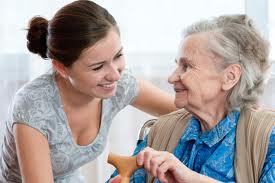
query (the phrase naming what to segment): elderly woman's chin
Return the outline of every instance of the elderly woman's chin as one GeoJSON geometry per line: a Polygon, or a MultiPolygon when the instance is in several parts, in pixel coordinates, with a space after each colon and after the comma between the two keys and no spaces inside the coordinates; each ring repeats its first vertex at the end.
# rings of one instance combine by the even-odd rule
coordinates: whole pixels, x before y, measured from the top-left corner
{"type": "Polygon", "coordinates": [[[174,103],[175,104],[177,108],[185,108],[187,105],[188,104],[187,97],[185,98],[180,98],[176,97],[174,103]]]}
{"type": "Polygon", "coordinates": [[[184,89],[186,90],[179,90],[175,91],[175,97],[174,102],[177,108],[185,108],[188,102],[188,90],[184,89]]]}

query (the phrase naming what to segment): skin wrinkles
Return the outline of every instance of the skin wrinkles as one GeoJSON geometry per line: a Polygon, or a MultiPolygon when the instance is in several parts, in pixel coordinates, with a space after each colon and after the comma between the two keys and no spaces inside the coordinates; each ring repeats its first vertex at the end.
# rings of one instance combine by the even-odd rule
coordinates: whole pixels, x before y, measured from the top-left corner
{"type": "Polygon", "coordinates": [[[201,118],[206,119],[207,120],[201,123],[204,125],[201,129],[209,129],[217,123],[221,117],[219,112],[210,111],[218,108],[213,106],[220,106],[221,101],[224,101],[225,92],[222,90],[223,72],[217,68],[218,57],[214,57],[212,52],[209,51],[206,46],[208,40],[206,34],[197,34],[195,35],[189,36],[181,42],[179,52],[177,57],[178,67],[170,77],[169,82],[174,85],[174,87],[176,94],[175,104],[180,108],[184,107],[188,110],[193,112],[198,119],[202,119],[198,116],[204,116],[201,118]],[[181,79],[178,78],[181,76],[181,79]],[[212,58],[216,58],[215,60],[212,58]]]}

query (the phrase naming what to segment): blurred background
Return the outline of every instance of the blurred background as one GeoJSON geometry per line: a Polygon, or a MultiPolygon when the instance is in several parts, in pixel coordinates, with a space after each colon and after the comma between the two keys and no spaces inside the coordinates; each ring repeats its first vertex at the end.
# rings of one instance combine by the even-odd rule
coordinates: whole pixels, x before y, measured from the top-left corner
{"type": "MultiPolygon", "coordinates": [[[[270,59],[274,60],[275,54],[275,0],[206,0],[140,0],[136,1],[124,0],[95,0],[95,2],[106,8],[116,19],[121,30],[121,37],[125,52],[127,64],[132,70],[137,77],[149,80],[161,88],[173,94],[172,88],[167,84],[167,78],[174,68],[174,59],[181,36],[182,29],[192,23],[201,19],[225,14],[246,13],[255,20],[256,24],[261,31],[265,38],[269,40],[271,44],[271,52],[270,59]]],[[[26,47],[26,33],[25,29],[29,19],[36,15],[40,15],[50,19],[58,9],[68,3],[72,2],[72,0],[0,0],[0,104],[0,145],[2,140],[1,133],[7,113],[8,106],[15,92],[25,83],[33,79],[48,70],[51,66],[51,62],[43,60],[39,57],[29,53],[26,47]]],[[[138,136],[139,130],[146,120],[152,118],[152,116],[147,115],[131,107],[128,107],[120,112],[113,122],[109,136],[108,145],[104,152],[97,160],[90,163],[82,168],[83,173],[89,183],[94,182],[104,182],[113,171],[113,167],[106,163],[107,155],[110,151],[124,155],[130,155],[134,149],[138,136]]],[[[273,74],[266,86],[265,92],[261,100],[261,105],[275,108],[275,78],[273,74]]],[[[273,73],[275,69],[273,65],[273,73]]]]}

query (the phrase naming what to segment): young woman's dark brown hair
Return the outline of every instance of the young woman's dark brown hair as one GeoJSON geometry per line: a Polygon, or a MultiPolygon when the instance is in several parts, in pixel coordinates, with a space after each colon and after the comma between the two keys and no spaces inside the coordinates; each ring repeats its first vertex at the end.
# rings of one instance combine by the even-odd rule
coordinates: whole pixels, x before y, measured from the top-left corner
{"type": "Polygon", "coordinates": [[[65,6],[59,10],[50,21],[38,16],[30,20],[27,36],[27,48],[34,53],[39,54],[42,58],[51,60],[53,69],[25,85],[17,92],[11,105],[9,118],[2,148],[0,182],[12,182],[45,183],[56,182],[79,183],[84,182],[78,171],[81,166],[97,158],[102,152],[105,146],[107,134],[112,120],[116,114],[126,106],[130,104],[144,111],[156,116],[167,113],[175,109],[173,98],[155,87],[143,81],[139,81],[126,70],[119,30],[115,20],[104,8],[90,1],[84,0],[79,0],[65,6]]]}
{"type": "Polygon", "coordinates": [[[93,2],[85,0],[81,0],[72,3],[60,9],[53,18],[49,21],[42,17],[34,17],[30,22],[27,37],[27,46],[30,51],[39,55],[43,58],[48,58],[57,60],[66,66],[71,66],[78,58],[83,50],[93,45],[100,40],[104,38],[111,29],[119,32],[116,21],[113,17],[107,10],[93,2]]]}

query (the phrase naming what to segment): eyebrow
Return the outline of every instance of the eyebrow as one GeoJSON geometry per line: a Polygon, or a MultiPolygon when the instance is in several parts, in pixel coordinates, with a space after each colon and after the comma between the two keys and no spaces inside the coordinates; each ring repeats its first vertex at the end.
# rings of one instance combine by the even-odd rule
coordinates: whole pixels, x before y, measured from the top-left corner
{"type": "MultiPolygon", "coordinates": [[[[107,61],[102,61],[89,65],[88,66],[88,67],[92,67],[93,66],[102,64],[106,62],[107,61]]],[[[123,48],[124,47],[121,47],[118,52],[117,52],[113,58],[115,58],[122,52],[123,48]]]]}
{"type": "Polygon", "coordinates": [[[175,59],[175,62],[178,63],[182,63],[187,62],[188,63],[192,63],[192,60],[191,60],[186,57],[180,57],[179,60],[175,59]]]}

